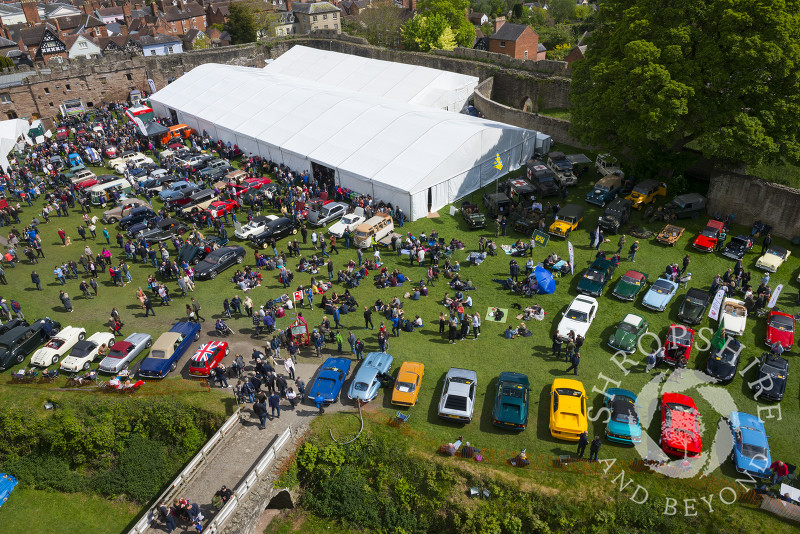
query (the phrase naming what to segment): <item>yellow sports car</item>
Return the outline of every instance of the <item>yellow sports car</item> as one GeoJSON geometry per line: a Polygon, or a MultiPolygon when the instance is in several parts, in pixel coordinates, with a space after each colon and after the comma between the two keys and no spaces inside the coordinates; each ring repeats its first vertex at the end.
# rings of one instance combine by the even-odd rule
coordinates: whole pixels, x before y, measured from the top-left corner
{"type": "Polygon", "coordinates": [[[576,380],[559,378],[554,380],[551,387],[550,408],[550,420],[549,425],[551,434],[554,438],[570,441],[577,441],[581,433],[588,429],[588,423],[586,409],[586,395],[584,387],[581,382],[576,380]]]}
{"type": "Polygon", "coordinates": [[[392,394],[392,398],[391,402],[398,405],[411,407],[415,405],[417,400],[421,384],[422,377],[424,376],[424,364],[410,361],[402,364],[399,370],[392,394]]]}
{"type": "Polygon", "coordinates": [[[666,196],[666,184],[652,179],[648,179],[640,182],[635,185],[631,193],[625,198],[632,201],[632,207],[636,209],[641,209],[644,205],[655,201],[656,196],[666,196]]]}

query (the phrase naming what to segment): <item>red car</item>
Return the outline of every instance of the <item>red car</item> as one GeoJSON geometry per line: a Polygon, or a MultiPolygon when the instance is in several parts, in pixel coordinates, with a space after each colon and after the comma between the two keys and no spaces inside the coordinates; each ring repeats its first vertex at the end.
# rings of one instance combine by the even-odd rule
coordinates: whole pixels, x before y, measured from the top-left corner
{"type": "Polygon", "coordinates": [[[107,145],[103,150],[104,155],[109,158],[115,158],[117,155],[117,151],[115,146],[111,145],[107,145]]]}
{"type": "Polygon", "coordinates": [[[775,342],[779,342],[786,351],[791,350],[794,342],[794,337],[795,321],[793,315],[774,310],[769,313],[767,320],[767,325],[766,344],[772,346],[775,342]]]}
{"type": "Polygon", "coordinates": [[[56,137],[57,141],[62,141],[68,139],[70,134],[69,128],[61,126],[63,127],[57,127],[56,137]]]}
{"type": "Polygon", "coordinates": [[[78,189],[84,189],[95,185],[98,183],[97,179],[93,178],[89,178],[87,179],[82,181],[76,184],[75,183],[75,188],[78,189]]]}
{"type": "Polygon", "coordinates": [[[206,210],[212,218],[217,218],[222,217],[224,213],[228,214],[239,207],[239,205],[236,201],[230,200],[220,200],[212,202],[206,210]]]}
{"type": "Polygon", "coordinates": [[[720,233],[724,229],[724,224],[722,221],[712,220],[714,219],[708,221],[706,226],[696,238],[693,243],[693,247],[698,250],[706,252],[712,252],[716,249],[720,233]]]}
{"type": "Polygon", "coordinates": [[[271,179],[266,177],[255,177],[253,178],[247,178],[243,180],[243,185],[246,185],[250,188],[258,190],[263,186],[271,183],[271,179]]]}
{"type": "Polygon", "coordinates": [[[664,393],[660,402],[661,416],[661,447],[666,454],[676,457],[698,457],[702,452],[702,438],[699,423],[700,415],[693,399],[686,395],[675,393],[664,393]]]}
{"type": "Polygon", "coordinates": [[[194,354],[191,359],[189,365],[189,374],[195,376],[208,377],[212,369],[216,367],[229,352],[228,343],[223,341],[213,341],[201,345],[194,354]]]}
{"type": "Polygon", "coordinates": [[[686,367],[690,357],[695,334],[695,330],[681,325],[672,324],[670,328],[663,348],[663,361],[670,365],[682,367],[686,367]]]}

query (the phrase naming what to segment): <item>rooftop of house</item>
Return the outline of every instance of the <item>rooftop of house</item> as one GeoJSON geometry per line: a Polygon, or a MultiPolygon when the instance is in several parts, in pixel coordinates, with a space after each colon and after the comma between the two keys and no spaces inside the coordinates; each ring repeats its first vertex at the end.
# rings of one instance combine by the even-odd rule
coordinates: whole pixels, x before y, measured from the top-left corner
{"type": "Polygon", "coordinates": [[[334,12],[340,12],[339,8],[328,2],[318,2],[314,3],[292,3],[292,11],[295,13],[300,13],[312,15],[334,12]]]}
{"type": "Polygon", "coordinates": [[[146,35],[142,35],[134,38],[143,46],[150,46],[170,44],[177,44],[182,41],[177,37],[161,34],[157,34],[153,36],[146,35]]]}
{"type": "Polygon", "coordinates": [[[505,23],[489,37],[494,40],[515,41],[520,38],[523,33],[529,26],[521,24],[509,23],[505,23]]]}

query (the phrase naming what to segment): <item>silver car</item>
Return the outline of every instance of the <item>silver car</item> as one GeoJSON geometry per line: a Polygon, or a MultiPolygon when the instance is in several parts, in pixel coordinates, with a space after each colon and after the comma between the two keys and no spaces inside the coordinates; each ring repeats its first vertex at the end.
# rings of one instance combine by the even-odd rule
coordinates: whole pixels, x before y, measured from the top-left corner
{"type": "Polygon", "coordinates": [[[108,355],[99,364],[98,370],[107,373],[117,373],[127,369],[132,362],[145,348],[149,348],[152,344],[152,335],[144,333],[133,333],[123,341],[118,341],[111,346],[108,355]]]}
{"type": "Polygon", "coordinates": [[[444,419],[465,422],[472,422],[477,383],[477,375],[475,371],[458,368],[450,368],[444,380],[444,385],[438,408],[438,416],[444,419]]]}
{"type": "Polygon", "coordinates": [[[393,357],[387,353],[379,352],[373,352],[368,354],[356,373],[352,381],[348,395],[348,398],[358,400],[362,402],[368,402],[374,399],[377,395],[382,384],[381,380],[383,375],[387,374],[391,368],[393,361],[393,357]]]}

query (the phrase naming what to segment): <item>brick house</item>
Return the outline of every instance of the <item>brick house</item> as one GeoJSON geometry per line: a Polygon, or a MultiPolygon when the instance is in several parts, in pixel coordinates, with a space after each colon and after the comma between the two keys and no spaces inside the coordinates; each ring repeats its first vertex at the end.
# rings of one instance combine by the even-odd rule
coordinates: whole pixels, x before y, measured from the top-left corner
{"type": "Polygon", "coordinates": [[[329,2],[303,3],[287,1],[284,8],[288,11],[290,11],[294,14],[295,22],[295,33],[300,34],[307,34],[312,31],[321,30],[334,30],[337,34],[341,32],[341,10],[337,7],[329,2]]]}
{"type": "Polygon", "coordinates": [[[68,53],[66,45],[60,36],[58,30],[53,26],[46,23],[29,28],[24,28],[20,29],[17,41],[21,50],[27,51],[33,61],[41,61],[47,64],[55,58],[68,58],[68,53]]]}
{"type": "Polygon", "coordinates": [[[47,20],[59,30],[62,37],[70,35],[86,34],[96,38],[109,36],[106,25],[103,21],[91,15],[83,14],[79,15],[63,16],[47,20]]]}
{"type": "Polygon", "coordinates": [[[547,52],[539,50],[539,39],[537,35],[530,26],[526,25],[510,23],[506,23],[504,17],[498,17],[495,21],[495,31],[489,38],[489,51],[495,53],[507,55],[513,58],[519,59],[544,60],[547,52]]]}
{"type": "Polygon", "coordinates": [[[167,24],[171,29],[171,34],[176,35],[182,35],[193,29],[200,30],[206,30],[207,26],[206,19],[206,9],[197,2],[186,2],[179,0],[171,5],[161,0],[158,2],[163,11],[163,17],[167,24]]]}
{"type": "Polygon", "coordinates": [[[230,2],[216,2],[207,6],[206,11],[206,22],[207,26],[211,26],[215,24],[225,25],[229,20],[230,14],[230,2]]]}

